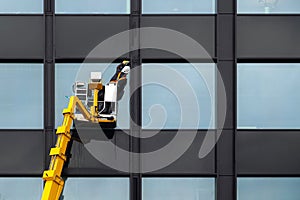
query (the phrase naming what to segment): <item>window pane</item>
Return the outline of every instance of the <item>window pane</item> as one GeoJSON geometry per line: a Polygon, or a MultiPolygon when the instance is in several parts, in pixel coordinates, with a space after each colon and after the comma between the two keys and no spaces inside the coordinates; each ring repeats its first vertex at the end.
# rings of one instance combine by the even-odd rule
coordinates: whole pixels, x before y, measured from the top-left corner
{"type": "Polygon", "coordinates": [[[18,199],[27,200],[37,200],[41,198],[43,187],[43,183],[42,178],[0,178],[0,199],[3,200],[20,200],[18,199]]]}
{"type": "Polygon", "coordinates": [[[0,109],[2,114],[0,116],[0,129],[39,129],[43,128],[43,64],[0,64],[0,86],[1,84],[0,93],[0,109]]]}
{"type": "Polygon", "coordinates": [[[43,13],[43,0],[1,0],[0,3],[0,13],[12,13],[16,14],[21,13],[43,13]]]}
{"type": "Polygon", "coordinates": [[[172,63],[155,64],[143,64],[142,77],[143,82],[142,99],[143,128],[148,129],[179,129],[196,129],[201,128],[206,129],[215,127],[215,64],[209,63],[204,64],[196,63],[193,64],[185,63],[176,64],[172,63]],[[195,123],[191,118],[194,119],[193,115],[199,118],[199,123],[195,123]],[[196,100],[196,108],[191,104],[191,100],[196,100]]]}
{"type": "Polygon", "coordinates": [[[65,187],[62,195],[64,200],[81,200],[85,199],[94,200],[129,200],[129,178],[68,178],[65,184],[65,187]]]}
{"type": "Polygon", "coordinates": [[[87,14],[92,13],[111,14],[129,14],[130,12],[130,0],[112,0],[114,1],[108,0],[57,0],[55,1],[56,5],[55,7],[56,9],[56,13],[68,13],[87,14]]]}
{"type": "Polygon", "coordinates": [[[267,14],[272,13],[299,13],[300,11],[300,1],[298,0],[238,0],[238,13],[263,13],[267,14]]]}
{"type": "Polygon", "coordinates": [[[237,104],[238,112],[237,120],[238,128],[251,128],[255,129],[264,128],[284,128],[291,129],[300,127],[300,108],[299,104],[300,100],[300,93],[297,92],[300,86],[300,64],[238,64],[238,100],[237,104]]]}
{"type": "MultiPolygon", "coordinates": [[[[68,106],[69,101],[68,97],[74,95],[72,90],[72,86],[75,81],[81,81],[88,82],[90,78],[90,72],[102,72],[102,83],[104,84],[108,83],[115,72],[117,64],[110,64],[110,65],[103,63],[84,64],[82,65],[79,63],[73,63],[71,64],[56,64],[55,73],[55,111],[56,115],[55,120],[56,127],[61,125],[63,119],[62,110],[68,106]]],[[[125,88],[125,94],[119,102],[118,109],[118,114],[117,127],[124,129],[129,129],[129,84],[125,88]]],[[[130,75],[127,77],[129,82],[130,75]]]]}
{"type": "Polygon", "coordinates": [[[282,199],[291,200],[298,200],[300,195],[300,189],[299,191],[300,183],[300,178],[238,178],[238,187],[237,185],[238,200],[265,200],[269,199],[276,200],[284,200],[282,199]]]}
{"type": "Polygon", "coordinates": [[[167,200],[165,199],[180,200],[184,199],[189,200],[203,200],[201,199],[210,200],[215,200],[215,178],[143,178],[142,185],[142,192],[143,200],[167,200]]]}
{"type": "Polygon", "coordinates": [[[175,13],[180,14],[184,13],[188,14],[199,13],[215,13],[215,0],[191,0],[187,1],[181,0],[163,0],[165,1],[157,0],[143,0],[143,13],[146,14],[166,14],[175,13]]]}

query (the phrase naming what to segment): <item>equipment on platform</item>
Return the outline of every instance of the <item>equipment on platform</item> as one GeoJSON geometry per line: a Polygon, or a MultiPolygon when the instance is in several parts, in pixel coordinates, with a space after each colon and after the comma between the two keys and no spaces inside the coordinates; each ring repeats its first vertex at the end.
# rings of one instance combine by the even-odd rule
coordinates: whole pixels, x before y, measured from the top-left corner
{"type": "Polygon", "coordinates": [[[61,176],[64,165],[67,160],[66,152],[70,141],[73,139],[70,131],[73,121],[75,121],[75,126],[82,123],[90,124],[91,123],[98,123],[102,127],[116,128],[118,105],[118,101],[122,98],[127,81],[126,75],[130,72],[129,61],[125,60],[117,67],[116,72],[108,84],[104,85],[102,83],[102,76],[101,72],[92,72],[90,78],[90,83],[78,81],[74,83],[73,88],[74,96],[70,97],[69,103],[67,108],[63,110],[64,119],[62,126],[58,126],[56,133],[58,137],[55,147],[51,148],[50,154],[51,158],[49,169],[43,172],[43,177],[45,185],[41,200],[57,200],[60,198],[64,185],[64,181],[61,176]]]}

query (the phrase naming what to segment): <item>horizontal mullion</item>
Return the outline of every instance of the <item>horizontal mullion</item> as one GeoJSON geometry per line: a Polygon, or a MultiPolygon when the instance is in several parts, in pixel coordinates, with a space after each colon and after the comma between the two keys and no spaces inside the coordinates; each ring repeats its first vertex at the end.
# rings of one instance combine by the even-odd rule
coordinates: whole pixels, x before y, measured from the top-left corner
{"type": "Polygon", "coordinates": [[[216,58],[208,59],[168,59],[170,58],[165,59],[161,58],[157,59],[150,58],[148,59],[142,59],[142,62],[145,63],[191,63],[189,62],[198,63],[216,63],[217,61],[217,59],[216,58]]]}
{"type": "Polygon", "coordinates": [[[278,58],[280,57],[272,58],[256,58],[251,57],[247,58],[238,58],[237,61],[239,63],[300,63],[300,59],[299,57],[297,58],[290,58],[286,57],[278,58]]]}

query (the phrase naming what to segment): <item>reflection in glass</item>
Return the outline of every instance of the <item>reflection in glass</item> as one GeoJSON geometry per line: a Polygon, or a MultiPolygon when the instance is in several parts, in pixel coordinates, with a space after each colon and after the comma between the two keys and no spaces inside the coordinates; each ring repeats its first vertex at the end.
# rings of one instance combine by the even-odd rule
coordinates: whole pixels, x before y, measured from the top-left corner
{"type": "Polygon", "coordinates": [[[114,1],[108,0],[60,0],[56,0],[55,4],[56,13],[65,14],[93,14],[91,13],[100,14],[129,14],[130,12],[130,0],[112,0],[114,1]]]}
{"type": "Polygon", "coordinates": [[[300,108],[299,104],[300,100],[300,93],[297,92],[300,86],[300,64],[288,63],[290,64],[238,64],[237,101],[237,120],[238,128],[245,129],[257,129],[261,128],[270,129],[275,129],[279,128],[286,129],[300,128],[300,108]]]}
{"type": "Polygon", "coordinates": [[[0,13],[10,13],[14,14],[25,13],[31,14],[36,13],[43,13],[43,0],[1,0],[0,3],[0,13]]]}
{"type": "Polygon", "coordinates": [[[276,200],[298,200],[300,195],[300,189],[299,191],[300,183],[300,178],[238,178],[237,191],[238,196],[238,200],[265,200],[269,199],[276,200]]]}
{"type": "Polygon", "coordinates": [[[0,128],[5,129],[39,129],[43,128],[43,64],[5,64],[1,63],[0,66],[0,94],[0,108],[1,112],[0,123],[0,128]]]}
{"type": "Polygon", "coordinates": [[[299,13],[300,11],[300,1],[298,0],[238,0],[238,13],[254,13],[252,14],[259,13],[263,14],[282,13],[299,13]]]}
{"type": "Polygon", "coordinates": [[[91,200],[129,200],[129,178],[68,178],[65,184],[64,190],[62,194],[64,200],[82,200],[86,199],[91,200]]]}
{"type": "MultiPolygon", "coordinates": [[[[55,127],[59,126],[62,122],[63,119],[62,110],[67,107],[69,101],[68,97],[74,95],[72,90],[72,86],[75,81],[79,81],[88,82],[90,78],[90,72],[102,72],[102,83],[104,84],[108,83],[111,78],[115,73],[116,67],[119,63],[111,64],[110,65],[103,63],[84,63],[81,68],[81,63],[73,63],[71,64],[56,64],[55,69],[55,127]]],[[[118,118],[117,125],[119,128],[128,129],[129,127],[129,83],[125,88],[125,94],[119,102],[118,109],[118,118]]],[[[128,83],[130,78],[130,73],[128,77],[128,83]]]]}
{"type": "Polygon", "coordinates": [[[43,187],[43,182],[41,178],[15,178],[9,177],[11,178],[0,178],[0,200],[37,200],[41,198],[43,187]]]}
{"type": "Polygon", "coordinates": [[[165,1],[157,0],[143,0],[143,13],[146,14],[172,14],[170,13],[177,14],[175,13],[180,14],[186,13],[184,14],[203,13],[215,13],[215,0],[191,0],[187,1],[181,0],[163,0],[165,1]]]}
{"type": "Polygon", "coordinates": [[[198,128],[209,129],[214,128],[215,124],[215,64],[211,63],[195,63],[191,64],[187,63],[166,63],[158,64],[143,64],[142,77],[143,82],[142,99],[143,128],[148,129],[200,129],[198,128]],[[196,113],[200,122],[195,124],[191,119],[196,113]],[[191,99],[194,98],[197,104],[196,107],[191,105],[191,99]],[[189,120],[181,113],[190,113],[189,120]],[[171,84],[166,85],[165,81],[169,82],[171,84]],[[157,82],[153,83],[154,77],[157,82]],[[180,97],[184,97],[181,100],[180,97]]]}
{"type": "Polygon", "coordinates": [[[142,194],[143,200],[164,200],[168,199],[177,200],[203,200],[201,199],[210,200],[215,200],[215,178],[143,178],[142,185],[142,194]]]}

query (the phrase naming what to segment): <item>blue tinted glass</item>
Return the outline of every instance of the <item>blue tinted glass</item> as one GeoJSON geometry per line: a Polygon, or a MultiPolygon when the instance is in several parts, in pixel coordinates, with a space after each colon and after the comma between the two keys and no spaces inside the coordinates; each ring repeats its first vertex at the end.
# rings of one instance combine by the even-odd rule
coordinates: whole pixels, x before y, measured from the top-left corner
{"type": "Polygon", "coordinates": [[[129,178],[68,178],[65,183],[65,187],[62,194],[64,200],[82,200],[86,199],[91,200],[129,200],[129,178]]]}
{"type": "Polygon", "coordinates": [[[43,13],[43,0],[1,0],[0,3],[0,13],[15,13],[13,14],[22,13],[43,13]]]}
{"type": "Polygon", "coordinates": [[[238,128],[251,128],[255,129],[264,128],[288,128],[286,129],[300,128],[300,108],[299,104],[300,100],[300,93],[297,92],[300,86],[300,64],[238,64],[238,85],[237,118],[238,128]]]}
{"type": "Polygon", "coordinates": [[[300,183],[300,178],[238,178],[238,189],[237,187],[238,200],[270,200],[268,199],[277,200],[298,200],[300,195],[300,189],[299,191],[300,183]]]}
{"type": "Polygon", "coordinates": [[[201,199],[210,200],[215,200],[215,182],[214,178],[143,178],[142,185],[142,194],[143,200],[164,200],[168,199],[177,200],[203,200],[201,199]]]}
{"type": "Polygon", "coordinates": [[[20,199],[25,200],[29,200],[40,199],[40,198],[42,194],[43,186],[43,182],[41,178],[0,178],[0,199],[3,200],[18,200],[20,199]]]}
{"type": "Polygon", "coordinates": [[[300,1],[298,0],[238,0],[238,13],[263,13],[267,14],[272,13],[299,13],[300,11],[300,1]]]}
{"type": "MultiPolygon", "coordinates": [[[[75,81],[80,81],[89,82],[91,72],[102,72],[102,83],[104,84],[108,83],[115,72],[117,64],[112,64],[110,65],[102,63],[96,64],[84,64],[81,68],[81,64],[77,63],[71,64],[56,64],[55,73],[55,121],[56,127],[61,125],[63,119],[62,110],[68,106],[69,99],[67,98],[73,95],[72,86],[75,81]]],[[[124,129],[129,129],[129,85],[128,83],[125,89],[125,93],[121,100],[119,101],[117,127],[124,129]]],[[[126,77],[129,79],[130,76],[126,77]]]]}
{"type": "Polygon", "coordinates": [[[43,128],[43,64],[0,64],[0,94],[0,109],[2,114],[0,116],[0,129],[39,129],[43,128]]]}
{"type": "Polygon", "coordinates": [[[187,64],[189,63],[173,64],[164,63],[162,64],[143,64],[142,77],[143,82],[142,99],[143,128],[148,129],[196,129],[201,128],[206,129],[215,127],[215,64],[187,64]],[[195,115],[199,119],[199,123],[195,124],[193,120],[195,115]],[[193,99],[197,102],[194,107],[191,103],[193,99]]]}
{"type": "Polygon", "coordinates": [[[175,13],[180,14],[184,13],[188,14],[199,13],[215,13],[215,0],[191,0],[187,1],[181,0],[163,0],[165,1],[157,0],[143,0],[143,13],[146,14],[166,14],[175,13]]]}
{"type": "Polygon", "coordinates": [[[111,14],[129,14],[130,12],[130,0],[112,0],[114,1],[108,0],[56,0],[55,3],[56,3],[55,10],[56,8],[56,13],[72,13],[85,14],[92,13],[111,14]]]}

